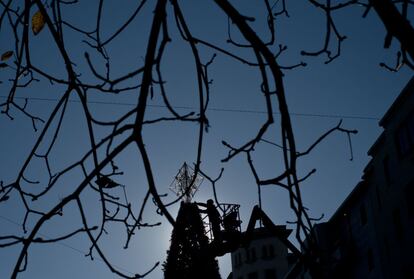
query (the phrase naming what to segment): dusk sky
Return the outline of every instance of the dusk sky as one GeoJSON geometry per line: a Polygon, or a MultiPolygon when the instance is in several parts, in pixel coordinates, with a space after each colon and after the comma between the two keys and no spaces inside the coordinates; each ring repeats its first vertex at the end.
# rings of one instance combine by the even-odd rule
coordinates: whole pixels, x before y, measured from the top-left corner
{"type": "MultiPolygon", "coordinates": [[[[285,91],[292,119],[298,150],[303,151],[324,132],[333,127],[342,119],[344,128],[358,130],[358,134],[352,136],[353,161],[346,133],[333,133],[309,155],[299,160],[298,173],[301,178],[314,168],[318,171],[302,184],[303,201],[313,218],[323,215],[326,222],[359,181],[369,159],[367,152],[381,132],[378,122],[412,76],[412,70],[404,66],[395,74],[379,66],[382,61],[394,66],[399,45],[395,39],[390,49],[383,49],[386,31],[373,10],[363,20],[361,7],[346,8],[333,14],[339,32],[348,37],[343,42],[340,57],[326,65],[326,56],[313,57],[301,56],[301,50],[316,51],[322,47],[325,33],[325,16],[306,1],[287,1],[289,17],[281,16],[276,19],[276,43],[273,49],[277,53],[279,43],[289,47],[277,60],[283,67],[305,62],[308,66],[284,71],[285,91]]],[[[222,141],[238,146],[253,138],[266,119],[265,100],[260,90],[260,78],[257,70],[199,44],[201,59],[206,63],[216,52],[217,56],[209,69],[209,76],[212,80],[209,107],[207,114],[210,126],[205,136],[201,169],[214,179],[224,167],[223,177],[216,183],[219,202],[239,204],[243,230],[247,224],[253,207],[258,203],[257,190],[254,178],[243,154],[226,163],[221,162],[228,152],[222,141]]],[[[102,248],[115,267],[129,275],[147,272],[158,260],[160,264],[146,279],[163,278],[161,266],[166,257],[172,227],[164,217],[157,214],[155,205],[150,201],[143,220],[150,223],[162,222],[162,226],[139,229],[127,250],[123,249],[126,239],[125,227],[118,224],[111,224],[100,242],[102,248]]],[[[162,199],[166,204],[176,197],[168,188],[184,161],[191,165],[195,162],[198,127],[194,122],[166,122],[144,126],[143,135],[153,169],[157,188],[160,194],[169,194],[162,199]]],[[[17,278],[117,278],[94,252],[95,260],[85,257],[91,244],[84,233],[60,242],[49,244],[34,244],[30,247],[27,270],[17,278]]],[[[181,39],[173,17],[171,5],[166,4],[171,41],[167,46],[162,68],[166,89],[172,105],[182,114],[197,110],[198,103],[196,78],[190,48],[181,39]]],[[[34,145],[43,124],[37,123],[40,130],[35,133],[30,119],[14,108],[12,121],[4,114],[0,114],[0,180],[6,185],[13,182],[34,145]]],[[[131,72],[143,64],[155,2],[149,1],[136,19],[106,49],[110,58],[112,78],[131,72]]],[[[254,62],[254,55],[247,49],[238,50],[227,43],[227,18],[213,1],[179,1],[193,36],[212,42],[254,62]]],[[[74,94],[70,99],[58,138],[50,159],[53,171],[58,171],[78,160],[89,148],[86,128],[80,103],[74,94]]],[[[139,153],[135,146],[130,146],[114,160],[124,174],[115,180],[125,187],[127,198],[137,213],[147,190],[147,181],[139,153]]],[[[38,81],[16,92],[16,101],[24,105],[24,98],[29,98],[27,108],[29,112],[46,120],[64,92],[65,86],[53,84],[40,76],[38,81]]],[[[136,89],[117,95],[89,91],[90,112],[100,121],[115,119],[135,106],[140,92],[136,89]]],[[[65,78],[65,68],[46,26],[36,37],[30,32],[30,47],[32,63],[47,72],[65,78]]],[[[98,83],[86,63],[84,52],[89,53],[99,72],[104,73],[104,61],[84,41],[88,39],[66,28],[64,32],[66,47],[83,82],[98,83]]],[[[294,228],[285,222],[296,220],[289,206],[287,191],[273,186],[262,188],[262,207],[275,223],[294,228]]],[[[15,192],[7,202],[0,202],[0,236],[15,234],[23,237],[22,225],[25,211],[19,196],[15,192]]],[[[281,149],[274,145],[261,141],[252,156],[262,179],[276,177],[283,169],[281,149]]],[[[138,1],[111,1],[104,2],[101,38],[108,38],[134,11],[138,1]]],[[[63,216],[52,218],[40,231],[39,237],[48,238],[66,234],[83,226],[75,202],[63,208],[63,216]]],[[[75,5],[64,5],[61,16],[73,25],[88,30],[94,29],[98,4],[94,1],[81,1],[75,5]]],[[[31,203],[36,210],[46,210],[73,191],[82,178],[81,170],[75,170],[63,177],[58,186],[41,200],[31,203]]],[[[255,1],[231,1],[243,14],[257,18],[251,25],[262,38],[267,38],[264,5],[255,1]]],[[[0,249],[0,278],[9,278],[21,248],[21,244],[0,249]]],[[[46,167],[40,159],[34,159],[25,174],[26,178],[40,183],[22,185],[34,192],[47,181],[46,167]]],[[[100,223],[99,196],[87,189],[81,196],[91,227],[100,223]]],[[[171,116],[165,107],[159,91],[155,87],[153,99],[149,99],[146,120],[171,116]]],[[[0,69],[0,104],[5,101],[10,89],[14,71],[10,67],[0,69]]],[[[3,22],[0,31],[0,53],[14,49],[14,40],[8,22],[3,22]]],[[[275,123],[263,138],[280,145],[279,117],[275,98],[275,123]]],[[[211,184],[205,179],[193,200],[203,202],[213,197],[211,184]]],[[[219,257],[221,277],[226,279],[231,269],[230,256],[219,257]]],[[[111,129],[96,128],[97,139],[107,135],[111,129]]],[[[38,217],[30,214],[29,233],[38,217]]],[[[176,217],[179,203],[167,209],[176,217]]],[[[121,187],[112,192],[124,199],[121,187]]],[[[235,40],[244,42],[232,26],[235,40]]],[[[127,85],[132,86],[139,83],[142,76],[137,76],[135,82],[127,85]]],[[[332,49],[336,50],[336,41],[332,39],[332,49]]],[[[274,11],[281,9],[280,0],[274,11]]],[[[297,244],[292,233],[291,241],[297,244]]]]}

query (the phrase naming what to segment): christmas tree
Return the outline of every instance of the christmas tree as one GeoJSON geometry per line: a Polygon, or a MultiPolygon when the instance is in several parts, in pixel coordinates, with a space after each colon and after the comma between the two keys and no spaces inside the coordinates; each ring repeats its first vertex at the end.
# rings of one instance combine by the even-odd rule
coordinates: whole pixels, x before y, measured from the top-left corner
{"type": "Polygon", "coordinates": [[[171,244],[170,249],[167,253],[167,261],[163,264],[164,270],[164,279],[220,279],[218,264],[213,254],[209,252],[208,245],[208,241],[200,214],[197,205],[193,203],[186,203],[182,202],[178,214],[171,238],[171,244]]]}

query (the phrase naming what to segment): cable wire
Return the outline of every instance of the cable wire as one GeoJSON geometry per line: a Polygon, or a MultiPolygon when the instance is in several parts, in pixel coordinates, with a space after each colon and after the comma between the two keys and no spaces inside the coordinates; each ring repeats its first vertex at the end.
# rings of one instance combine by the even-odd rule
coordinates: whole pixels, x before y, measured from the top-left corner
{"type": "MultiPolygon", "coordinates": [[[[72,250],[79,253],[83,255],[86,255],[87,253],[79,249],[65,243],[61,241],[56,242],[56,243],[62,246],[72,250]]],[[[23,226],[22,225],[7,217],[0,215],[0,218],[6,221],[19,227],[23,226]]],[[[130,275],[134,275],[134,273],[122,267],[118,266],[114,264],[110,264],[113,266],[120,270],[121,270],[130,274],[130,275]]],[[[94,259],[95,259],[103,263],[105,262],[100,258],[98,257],[94,257],[94,259]]],[[[39,235],[43,237],[50,238],[50,237],[44,234],[40,233],[38,233],[39,235]]]]}
{"type": "MultiPolygon", "coordinates": [[[[335,119],[351,119],[368,120],[379,121],[381,118],[370,116],[349,115],[335,114],[327,114],[305,113],[298,113],[292,112],[289,114],[293,116],[310,117],[326,118],[335,119]]],[[[215,107],[206,109],[209,111],[225,112],[242,113],[268,114],[266,111],[256,110],[239,109],[221,108],[213,108],[215,107]]],[[[98,101],[87,101],[91,104],[108,105],[131,106],[136,104],[125,102],[120,102],[98,101]]],[[[58,101],[58,99],[52,98],[28,97],[14,97],[15,99],[19,99],[26,100],[24,99],[39,101],[47,101],[51,102],[58,101]]],[[[181,109],[196,110],[196,107],[188,106],[174,106],[175,109],[181,109]]],[[[154,104],[148,104],[147,107],[162,108],[166,108],[166,105],[154,104]]],[[[80,103],[80,100],[69,100],[69,102],[76,103],[80,103]]],[[[7,96],[1,96],[0,94],[0,98],[7,98],[7,96]]],[[[280,115],[280,113],[275,112],[274,115],[280,115]]]]}

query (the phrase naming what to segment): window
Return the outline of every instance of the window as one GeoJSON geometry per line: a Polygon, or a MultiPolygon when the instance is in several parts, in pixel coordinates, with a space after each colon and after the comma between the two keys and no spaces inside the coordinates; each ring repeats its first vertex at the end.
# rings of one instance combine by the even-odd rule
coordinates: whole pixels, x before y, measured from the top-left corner
{"type": "Polygon", "coordinates": [[[246,254],[246,261],[244,262],[248,263],[252,263],[256,261],[257,259],[256,255],[256,251],[254,247],[253,247],[249,249],[246,248],[245,250],[246,254]]]}
{"type": "Polygon", "coordinates": [[[380,210],[382,209],[382,203],[380,189],[379,191],[378,184],[375,188],[377,201],[379,211],[380,210]]]}
{"type": "Polygon", "coordinates": [[[388,186],[390,186],[391,182],[391,178],[390,167],[389,157],[387,155],[383,160],[384,175],[386,184],[388,186]]]}
{"type": "Polygon", "coordinates": [[[250,253],[248,249],[246,248],[245,250],[246,258],[245,262],[248,263],[250,263],[251,262],[250,253]]]}
{"type": "Polygon", "coordinates": [[[243,264],[242,258],[242,254],[240,252],[236,254],[236,261],[238,266],[242,266],[243,264]]]}
{"type": "Polygon", "coordinates": [[[384,241],[385,254],[388,261],[390,260],[390,248],[388,240],[388,238],[385,238],[384,241]]]}
{"type": "Polygon", "coordinates": [[[238,254],[237,252],[234,256],[235,267],[240,267],[242,264],[242,256],[240,252],[238,254]]]}
{"type": "Polygon", "coordinates": [[[275,253],[274,246],[270,244],[271,245],[263,245],[262,248],[262,259],[271,259],[275,257],[275,253]]]}
{"type": "Polygon", "coordinates": [[[404,126],[401,126],[397,131],[397,135],[396,133],[397,138],[398,150],[400,155],[403,156],[409,151],[410,147],[410,142],[407,131],[404,126]]]}
{"type": "Polygon", "coordinates": [[[269,245],[268,248],[268,253],[269,251],[268,255],[269,253],[269,258],[274,258],[275,256],[274,246],[273,245],[269,245]]]}
{"type": "Polygon", "coordinates": [[[410,279],[414,278],[414,276],[413,272],[408,265],[404,265],[402,268],[403,279],[410,279]]]}
{"type": "Polygon", "coordinates": [[[395,208],[392,213],[393,221],[397,238],[401,240],[403,236],[403,227],[401,222],[400,211],[398,208],[395,208]]]}
{"type": "Polygon", "coordinates": [[[412,112],[410,116],[408,118],[397,131],[396,134],[397,148],[400,156],[402,157],[409,153],[414,147],[414,112],[412,112]]]}
{"type": "Polygon", "coordinates": [[[374,259],[373,252],[371,248],[369,248],[368,251],[367,259],[368,261],[368,269],[369,271],[373,270],[374,266],[374,259]]]}
{"type": "Polygon", "coordinates": [[[268,253],[267,246],[265,245],[263,246],[262,247],[262,258],[264,259],[268,258],[268,253]]]}
{"type": "Polygon", "coordinates": [[[361,225],[365,225],[367,222],[367,216],[366,209],[364,204],[361,204],[360,209],[360,215],[361,225]]]}
{"type": "Polygon", "coordinates": [[[255,262],[257,260],[256,256],[256,252],[254,247],[250,249],[250,256],[251,262],[255,262]]]}
{"type": "Polygon", "coordinates": [[[258,273],[256,272],[252,272],[248,274],[248,279],[258,279],[258,273]]]}
{"type": "Polygon", "coordinates": [[[405,195],[408,212],[408,213],[410,216],[414,216],[414,181],[413,181],[407,185],[405,189],[405,195]]]}
{"type": "Polygon", "coordinates": [[[406,123],[406,126],[408,131],[408,135],[410,139],[411,147],[412,149],[414,146],[414,112],[412,112],[406,123]]]}
{"type": "Polygon", "coordinates": [[[265,277],[263,278],[268,279],[275,279],[277,278],[276,274],[276,270],[274,269],[266,269],[265,272],[265,277]]]}

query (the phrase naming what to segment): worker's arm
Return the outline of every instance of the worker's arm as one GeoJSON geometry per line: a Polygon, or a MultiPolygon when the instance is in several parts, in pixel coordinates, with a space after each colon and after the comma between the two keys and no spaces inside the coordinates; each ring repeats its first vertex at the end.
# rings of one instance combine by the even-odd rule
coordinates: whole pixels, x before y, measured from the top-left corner
{"type": "MultiPolygon", "coordinates": [[[[201,206],[206,208],[207,207],[207,204],[203,203],[199,203],[198,202],[194,203],[198,206],[201,206]]],[[[198,208],[199,212],[202,213],[208,213],[207,210],[208,209],[203,210],[203,209],[198,208]]]]}

